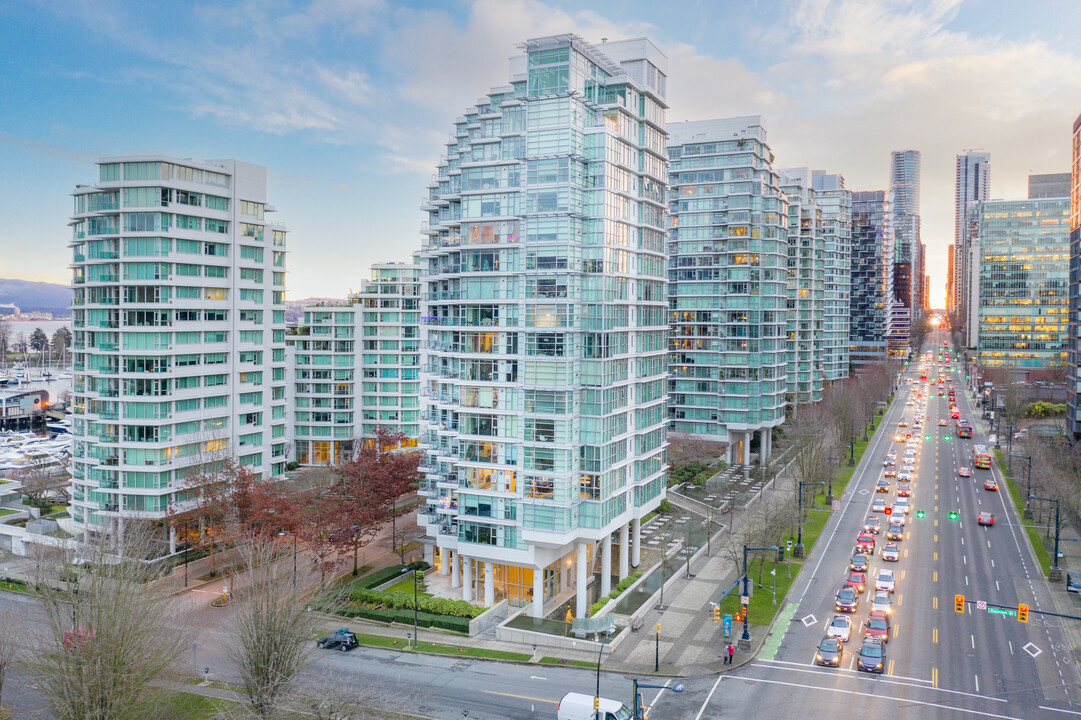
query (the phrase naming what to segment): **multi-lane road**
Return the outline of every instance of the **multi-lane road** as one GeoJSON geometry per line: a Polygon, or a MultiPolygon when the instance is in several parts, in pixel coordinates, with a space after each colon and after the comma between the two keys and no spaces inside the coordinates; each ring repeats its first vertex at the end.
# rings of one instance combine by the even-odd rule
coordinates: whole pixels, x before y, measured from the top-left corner
{"type": "MultiPolygon", "coordinates": [[[[958,477],[959,466],[972,466],[972,446],[987,440],[978,430],[972,439],[958,439],[946,397],[937,392],[954,384],[961,417],[972,421],[977,416],[964,395],[964,375],[951,371],[944,386],[921,382],[917,362],[912,363],[900,393],[856,472],[841,504],[807,562],[790,600],[796,604],[791,622],[774,630],[783,635],[775,652],[767,648],[752,665],[711,685],[714,694],[707,704],[698,687],[680,701],[689,708],[698,700],[706,718],[722,707],[742,707],[753,717],[836,717],[850,714],[886,716],[923,710],[927,717],[1050,718],[1081,717],[1081,681],[1062,630],[1061,619],[1032,613],[1027,624],[976,607],[978,601],[1014,607],[1021,601],[1034,609],[1052,609],[1047,589],[1019,523],[1019,516],[1005,492],[984,490],[984,479],[992,474],[1002,482],[998,470],[974,470],[971,478],[958,477]],[[874,492],[887,452],[894,446],[903,457],[905,445],[893,442],[895,431],[919,436],[909,515],[898,563],[885,563],[878,554],[871,558],[871,571],[887,566],[897,574],[885,673],[874,677],[855,671],[861,633],[854,632],[840,670],[815,667],[814,652],[834,611],[834,595],[844,582],[857,535],[879,494],[874,492]],[[926,397],[925,423],[916,431],[912,426],[921,393],[926,397]],[[992,528],[976,524],[981,510],[995,513],[992,528]],[[963,593],[967,601],[965,613],[955,613],[954,596],[963,593]],[[903,417],[909,426],[897,427],[903,417]]],[[[868,615],[870,589],[854,616],[856,629],[868,615]]],[[[937,352],[941,334],[927,345],[936,352],[934,364],[925,371],[929,378],[939,375],[937,352]]],[[[888,502],[895,502],[896,481],[892,479],[888,502]]],[[[885,539],[878,535],[876,550],[880,552],[885,539]]]]}

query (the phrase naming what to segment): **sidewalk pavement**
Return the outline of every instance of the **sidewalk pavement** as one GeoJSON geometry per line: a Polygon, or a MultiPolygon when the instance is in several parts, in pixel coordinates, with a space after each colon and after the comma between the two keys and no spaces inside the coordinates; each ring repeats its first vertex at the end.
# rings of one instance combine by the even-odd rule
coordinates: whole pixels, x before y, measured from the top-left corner
{"type": "MultiPolygon", "coordinates": [[[[731,641],[734,646],[741,633],[741,625],[734,624],[732,638],[723,638],[721,624],[713,621],[709,603],[718,599],[723,591],[732,586],[739,575],[731,554],[724,551],[725,544],[733,541],[730,529],[714,546],[712,556],[701,558],[691,565],[692,578],[680,577],[665,590],[665,610],[650,609],[643,617],[641,628],[631,632],[611,653],[604,651],[601,668],[611,671],[648,675],[654,674],[658,649],[655,624],[661,623],[659,674],[680,676],[713,674],[732,669],[723,665],[721,651],[731,641]]],[[[491,632],[472,638],[434,628],[423,628],[418,632],[421,641],[508,652],[529,653],[531,648],[526,644],[497,641],[491,632]]],[[[389,625],[357,619],[348,620],[328,614],[323,616],[327,630],[345,625],[356,633],[403,639],[414,629],[407,625],[389,625]]],[[[594,663],[598,660],[596,651],[543,647],[538,647],[532,662],[548,657],[594,663]]],[[[768,627],[756,627],[750,653],[736,651],[734,668],[751,660],[770,634],[768,627]]],[[[775,485],[765,492],[760,502],[788,503],[791,499],[775,485]]],[[[729,525],[739,528],[754,509],[753,505],[750,509],[733,511],[729,525]]],[[[761,588],[754,602],[768,602],[770,595],[761,588]]]]}

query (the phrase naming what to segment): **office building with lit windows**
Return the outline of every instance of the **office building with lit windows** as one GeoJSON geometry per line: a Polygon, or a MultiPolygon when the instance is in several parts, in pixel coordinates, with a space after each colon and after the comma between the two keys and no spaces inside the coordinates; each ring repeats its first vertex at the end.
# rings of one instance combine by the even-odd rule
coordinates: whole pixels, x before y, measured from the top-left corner
{"type": "Polygon", "coordinates": [[[764,122],[759,116],[670,123],[668,149],[671,163],[669,174],[669,415],[672,431],[727,442],[729,462],[748,464],[756,433],[761,457],[771,455],[771,429],[784,421],[787,384],[787,201],[773,165],[764,122]]]}
{"type": "Polygon", "coordinates": [[[1070,198],[1061,197],[1002,201],[980,202],[979,238],[978,313],[977,361],[982,368],[1050,369],[1067,361],[1070,198]]]}
{"type": "Polygon", "coordinates": [[[921,236],[920,199],[922,156],[918,150],[904,150],[891,152],[890,179],[890,205],[894,247],[893,289],[896,300],[908,313],[902,313],[895,307],[894,316],[897,321],[893,330],[899,334],[903,326],[907,344],[909,321],[918,319],[922,312],[923,302],[921,294],[923,269],[921,236]]]}
{"type": "Polygon", "coordinates": [[[167,517],[171,503],[183,500],[185,480],[231,458],[265,478],[283,473],[288,455],[285,320],[286,228],[268,220],[266,168],[234,160],[195,161],[157,156],[105,158],[98,163],[98,181],[75,187],[72,242],[74,361],[73,402],[72,519],[81,530],[122,529],[126,518],[158,521],[174,552],[177,538],[168,530],[167,517]]]}
{"type": "Polygon", "coordinates": [[[664,230],[666,192],[665,109],[667,58],[645,38],[592,45],[573,34],[529,39],[511,62],[509,84],[495,88],[456,119],[446,153],[422,207],[428,214],[424,247],[415,257],[426,265],[424,283],[423,445],[426,453],[418,521],[435,540],[438,565],[466,600],[481,598],[486,606],[504,598],[540,618],[573,595],[575,617],[585,617],[591,601],[639,564],[640,519],[658,506],[665,494],[667,335],[664,230]]]}

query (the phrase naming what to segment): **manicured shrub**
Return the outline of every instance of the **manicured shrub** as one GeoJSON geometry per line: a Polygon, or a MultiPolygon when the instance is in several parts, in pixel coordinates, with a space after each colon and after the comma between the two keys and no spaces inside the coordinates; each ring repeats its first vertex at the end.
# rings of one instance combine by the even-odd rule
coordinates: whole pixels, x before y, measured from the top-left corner
{"type": "Polygon", "coordinates": [[[599,599],[594,603],[591,606],[589,610],[589,615],[593,616],[608,602],[609,598],[608,596],[604,596],[599,599]]]}
{"type": "Polygon", "coordinates": [[[671,508],[670,502],[667,498],[663,498],[658,506],[658,512],[662,513],[666,513],[670,512],[671,508]]]}

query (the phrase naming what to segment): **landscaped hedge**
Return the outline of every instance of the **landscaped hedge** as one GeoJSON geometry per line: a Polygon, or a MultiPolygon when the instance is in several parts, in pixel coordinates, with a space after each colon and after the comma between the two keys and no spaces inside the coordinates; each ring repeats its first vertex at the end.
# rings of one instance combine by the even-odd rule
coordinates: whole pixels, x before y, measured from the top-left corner
{"type": "MultiPolygon", "coordinates": [[[[383,592],[364,589],[352,590],[349,596],[350,602],[369,607],[383,605],[388,609],[399,610],[409,610],[411,615],[413,607],[414,597],[413,593],[395,592],[383,592]]],[[[435,615],[457,617],[471,619],[483,613],[484,609],[463,600],[454,600],[440,597],[420,596],[418,600],[418,610],[435,615]]]]}
{"type": "Polygon", "coordinates": [[[370,589],[402,575],[406,570],[426,570],[430,567],[428,563],[423,561],[418,561],[405,565],[396,565],[388,567],[371,574],[352,583],[353,588],[361,588],[370,589]]]}
{"type": "Polygon", "coordinates": [[[637,572],[629,576],[618,582],[614,589],[606,596],[599,598],[596,602],[592,604],[589,611],[589,615],[593,616],[610,600],[614,600],[635,582],[642,577],[643,572],[637,572]]]}
{"type": "MultiPolygon", "coordinates": [[[[362,607],[358,606],[343,606],[333,611],[340,616],[358,618],[391,623],[412,624],[414,617],[413,610],[362,607]]],[[[470,618],[455,617],[438,615],[417,611],[417,618],[418,627],[434,627],[446,630],[468,634],[470,618]]]]}

